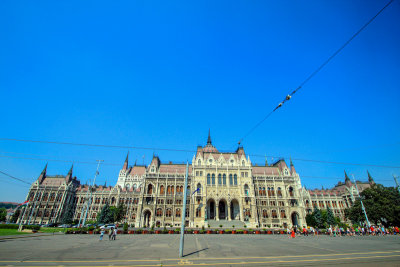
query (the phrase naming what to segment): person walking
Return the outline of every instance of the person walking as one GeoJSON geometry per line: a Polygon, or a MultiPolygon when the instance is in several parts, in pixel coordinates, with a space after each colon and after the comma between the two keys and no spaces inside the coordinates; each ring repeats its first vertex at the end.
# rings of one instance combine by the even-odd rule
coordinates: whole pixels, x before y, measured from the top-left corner
{"type": "Polygon", "coordinates": [[[114,227],[111,227],[109,234],[109,241],[112,240],[113,235],[114,231],[114,227]]]}
{"type": "Polygon", "coordinates": [[[113,232],[112,240],[114,240],[115,242],[117,233],[117,228],[115,228],[113,232]]]}
{"type": "Polygon", "coordinates": [[[102,226],[100,229],[100,240],[98,241],[102,241],[103,239],[104,234],[105,232],[105,228],[102,226]]]}
{"type": "Polygon", "coordinates": [[[292,228],[291,231],[291,238],[295,238],[296,232],[294,228],[292,228]]]}

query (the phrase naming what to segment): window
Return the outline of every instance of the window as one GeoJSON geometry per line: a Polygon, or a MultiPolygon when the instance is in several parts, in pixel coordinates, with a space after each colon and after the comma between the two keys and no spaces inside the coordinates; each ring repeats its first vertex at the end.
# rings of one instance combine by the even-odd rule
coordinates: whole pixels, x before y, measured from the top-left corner
{"type": "Polygon", "coordinates": [[[176,209],[176,212],[175,217],[181,217],[181,210],[180,209],[176,209]]]}
{"type": "Polygon", "coordinates": [[[267,188],[268,194],[269,198],[271,195],[271,188],[269,187],[267,188]]]}
{"type": "Polygon", "coordinates": [[[164,190],[165,192],[164,187],[162,184],[160,187],[160,194],[162,195],[165,193],[164,190]]]}
{"type": "Polygon", "coordinates": [[[156,212],[156,216],[158,217],[162,217],[162,215],[163,213],[161,208],[158,208],[156,212]]]}
{"type": "Polygon", "coordinates": [[[233,179],[232,174],[229,174],[229,184],[232,185],[233,185],[233,179]]]}
{"type": "Polygon", "coordinates": [[[152,194],[153,192],[153,188],[152,184],[149,184],[148,186],[148,190],[147,194],[152,194]]]}
{"type": "Polygon", "coordinates": [[[293,189],[292,187],[289,187],[289,193],[290,197],[293,197],[294,194],[293,189]]]}
{"type": "Polygon", "coordinates": [[[274,187],[271,187],[271,195],[274,196],[275,196],[275,194],[274,187]]]}
{"type": "Polygon", "coordinates": [[[272,210],[271,215],[272,213],[272,218],[278,218],[276,210],[272,210]]]}
{"type": "Polygon", "coordinates": [[[218,185],[222,185],[222,181],[221,174],[218,174],[218,185]]]}
{"type": "Polygon", "coordinates": [[[282,197],[282,191],[280,187],[278,187],[277,193],[278,197],[282,197]]]}
{"type": "Polygon", "coordinates": [[[250,209],[245,209],[244,214],[245,219],[251,218],[251,214],[250,209]]]}
{"type": "Polygon", "coordinates": [[[198,165],[201,165],[201,160],[199,158],[198,163],[198,165]]]}
{"type": "Polygon", "coordinates": [[[211,183],[210,178],[210,174],[207,174],[207,185],[210,185],[211,183]]]}
{"type": "Polygon", "coordinates": [[[166,215],[164,216],[168,217],[171,217],[172,215],[172,210],[171,209],[167,209],[166,211],[166,215]]]}
{"type": "Polygon", "coordinates": [[[262,215],[263,213],[263,218],[268,218],[268,215],[267,210],[263,210],[262,215]]]}
{"type": "Polygon", "coordinates": [[[200,195],[201,195],[201,185],[199,182],[197,185],[197,194],[200,195]]]}
{"type": "Polygon", "coordinates": [[[281,218],[286,218],[285,210],[281,210],[281,218]]]}
{"type": "Polygon", "coordinates": [[[185,215],[187,219],[189,216],[189,209],[187,207],[185,215]]]}
{"type": "Polygon", "coordinates": [[[237,180],[237,176],[238,175],[234,174],[234,185],[238,185],[237,180]]]}
{"type": "Polygon", "coordinates": [[[226,185],[226,174],[223,174],[223,185],[226,185]]]}
{"type": "Polygon", "coordinates": [[[212,174],[212,185],[215,185],[215,174],[212,174]]]}
{"type": "Polygon", "coordinates": [[[245,162],[246,161],[242,160],[242,166],[245,166],[245,162]]]}
{"type": "Polygon", "coordinates": [[[245,196],[249,196],[249,186],[246,184],[245,183],[244,190],[245,196]]]}
{"type": "Polygon", "coordinates": [[[196,210],[196,217],[201,217],[201,209],[199,206],[196,210]]]}

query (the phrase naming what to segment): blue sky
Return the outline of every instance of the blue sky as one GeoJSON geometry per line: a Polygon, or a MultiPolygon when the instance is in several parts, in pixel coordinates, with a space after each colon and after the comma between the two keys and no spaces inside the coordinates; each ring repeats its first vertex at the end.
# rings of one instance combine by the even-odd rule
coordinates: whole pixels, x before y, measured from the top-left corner
{"type": "MultiPolygon", "coordinates": [[[[220,150],[234,150],[239,139],[272,109],[380,9],[387,1],[111,1],[1,1],[0,6],[0,52],[1,138],[8,138],[183,149],[194,150],[197,145],[204,145],[210,127],[214,145],[220,150]]],[[[399,104],[400,94],[400,1],[395,1],[349,45],[280,110],[274,114],[243,142],[245,150],[250,155],[264,155],[289,158],[400,166],[399,150],[400,146],[399,104]]],[[[89,161],[103,158],[108,165],[101,166],[98,182],[114,185],[128,149],[116,149],[25,143],[0,140],[0,170],[30,182],[36,179],[48,161],[48,174],[67,174],[71,163],[48,160],[89,161]]],[[[393,187],[392,173],[400,175],[400,169],[293,161],[307,188],[331,187],[342,178],[344,169],[365,181],[367,168],[377,181],[393,187]]],[[[130,160],[148,163],[155,152],[163,161],[184,162],[192,159],[193,153],[130,149],[130,160]]],[[[23,184],[0,175],[0,201],[23,201],[29,189],[23,184]]],[[[84,183],[93,177],[97,165],[75,163],[74,174],[84,183]]],[[[263,163],[265,158],[251,156],[253,163],[263,163]]]]}

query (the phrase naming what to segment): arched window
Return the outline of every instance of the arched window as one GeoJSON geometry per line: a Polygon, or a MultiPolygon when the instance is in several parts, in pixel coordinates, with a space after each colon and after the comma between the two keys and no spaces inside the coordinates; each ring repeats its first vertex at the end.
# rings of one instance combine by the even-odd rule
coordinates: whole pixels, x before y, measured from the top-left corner
{"type": "Polygon", "coordinates": [[[186,208],[186,210],[185,217],[188,218],[189,216],[189,208],[186,208]]]}
{"type": "Polygon", "coordinates": [[[180,186],[180,192],[182,195],[184,191],[183,186],[180,186]]]}
{"type": "Polygon", "coordinates": [[[171,217],[172,215],[172,210],[171,209],[167,209],[166,212],[166,217],[171,217]]]}
{"type": "Polygon", "coordinates": [[[147,194],[152,194],[153,192],[153,188],[152,184],[149,184],[148,187],[147,194]]]}
{"type": "Polygon", "coordinates": [[[268,215],[267,210],[263,210],[262,215],[263,213],[263,218],[268,218],[268,215]]]}
{"type": "Polygon", "coordinates": [[[262,195],[262,187],[259,187],[259,192],[258,193],[261,197],[262,195]]]}
{"type": "Polygon", "coordinates": [[[233,185],[233,179],[232,174],[229,174],[229,184],[232,185],[233,185]]]}
{"type": "Polygon", "coordinates": [[[212,185],[215,185],[215,174],[212,174],[212,185]]]}
{"type": "Polygon", "coordinates": [[[44,213],[44,217],[49,217],[49,211],[47,209],[44,213]]]}
{"type": "Polygon", "coordinates": [[[55,199],[55,193],[51,193],[50,197],[50,201],[54,201],[55,199]]]}
{"type": "Polygon", "coordinates": [[[210,185],[211,183],[210,178],[210,174],[207,174],[207,185],[210,185]]]}
{"type": "Polygon", "coordinates": [[[165,190],[164,191],[164,187],[162,184],[160,187],[160,194],[163,195],[165,190]]]}
{"type": "Polygon", "coordinates": [[[278,218],[276,210],[272,210],[272,218],[278,218]]]}
{"type": "Polygon", "coordinates": [[[198,163],[198,165],[201,165],[201,160],[199,158],[198,163]]]}
{"type": "Polygon", "coordinates": [[[244,190],[245,196],[249,196],[249,187],[246,183],[244,186],[244,190]]]}
{"type": "Polygon", "coordinates": [[[174,186],[171,186],[171,193],[173,196],[174,192],[174,186]]]}
{"type": "Polygon", "coordinates": [[[237,179],[237,175],[235,173],[234,175],[234,185],[238,185],[237,179]]]}
{"type": "Polygon", "coordinates": [[[263,195],[266,196],[266,191],[264,186],[262,190],[263,191],[263,195]]]}
{"type": "Polygon", "coordinates": [[[137,189],[137,185],[135,184],[133,184],[133,190],[135,191],[137,189]]]}
{"type": "Polygon", "coordinates": [[[223,174],[223,185],[226,185],[226,174],[223,174]]]}
{"type": "Polygon", "coordinates": [[[222,185],[222,181],[221,174],[218,174],[218,185],[222,185]]]}
{"type": "Polygon", "coordinates": [[[156,216],[158,217],[162,217],[163,213],[161,208],[158,208],[156,212],[156,216]]]}
{"type": "Polygon", "coordinates": [[[199,182],[197,185],[197,194],[200,195],[201,195],[201,185],[199,182]]]}
{"type": "Polygon", "coordinates": [[[285,210],[281,210],[281,218],[286,218],[285,210]]]}
{"type": "Polygon", "coordinates": [[[48,197],[48,193],[45,193],[43,196],[43,200],[42,198],[43,201],[47,201],[48,197]]]}
{"type": "Polygon", "coordinates": [[[280,187],[278,187],[277,193],[278,197],[282,197],[282,191],[280,187]]]}
{"type": "Polygon", "coordinates": [[[293,189],[290,185],[289,189],[289,193],[290,197],[293,197],[294,194],[293,189]]]}
{"type": "Polygon", "coordinates": [[[268,193],[269,198],[271,195],[271,188],[270,187],[267,188],[268,190],[267,189],[268,193]]]}
{"type": "Polygon", "coordinates": [[[244,216],[247,220],[247,218],[251,218],[251,213],[250,209],[245,209],[244,214],[244,216]]]}
{"type": "Polygon", "coordinates": [[[274,196],[275,196],[275,194],[274,187],[271,187],[271,195],[274,196]]]}
{"type": "Polygon", "coordinates": [[[196,217],[201,217],[201,209],[199,206],[196,210],[196,217]]]}
{"type": "Polygon", "coordinates": [[[246,161],[242,160],[242,166],[245,166],[245,162],[246,161]]]}
{"type": "Polygon", "coordinates": [[[181,217],[181,210],[180,209],[176,209],[176,212],[175,217],[181,217]]]}
{"type": "Polygon", "coordinates": [[[130,189],[130,185],[128,183],[126,186],[127,191],[128,190],[130,189]]]}

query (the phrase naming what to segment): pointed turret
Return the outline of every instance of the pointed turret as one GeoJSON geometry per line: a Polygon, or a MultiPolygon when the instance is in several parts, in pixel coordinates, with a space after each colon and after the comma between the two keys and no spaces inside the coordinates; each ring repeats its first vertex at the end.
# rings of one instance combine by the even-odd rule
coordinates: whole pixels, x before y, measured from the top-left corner
{"type": "Polygon", "coordinates": [[[294,165],[291,158],[290,159],[290,170],[292,175],[296,173],[294,166],[294,165]]]}
{"type": "Polygon", "coordinates": [[[125,170],[125,172],[128,168],[128,164],[129,150],[128,152],[123,166],[123,170],[125,170]]]}
{"type": "Polygon", "coordinates": [[[374,180],[370,174],[368,170],[367,169],[368,181],[370,184],[371,185],[375,184],[374,180]]]}
{"type": "Polygon", "coordinates": [[[212,145],[211,137],[210,132],[210,128],[209,130],[207,142],[207,145],[212,145]]]}
{"type": "Polygon", "coordinates": [[[350,179],[347,174],[345,170],[344,169],[345,179],[345,183],[346,185],[350,185],[351,183],[350,179]]]}
{"type": "Polygon", "coordinates": [[[48,163],[46,163],[46,164],[38,179],[40,185],[41,182],[42,184],[42,182],[46,176],[48,163]]]}
{"type": "Polygon", "coordinates": [[[267,156],[265,156],[265,166],[269,166],[267,158],[267,156]]]}
{"type": "Polygon", "coordinates": [[[66,177],[66,182],[69,183],[71,181],[72,177],[73,167],[73,163],[66,177]]]}

